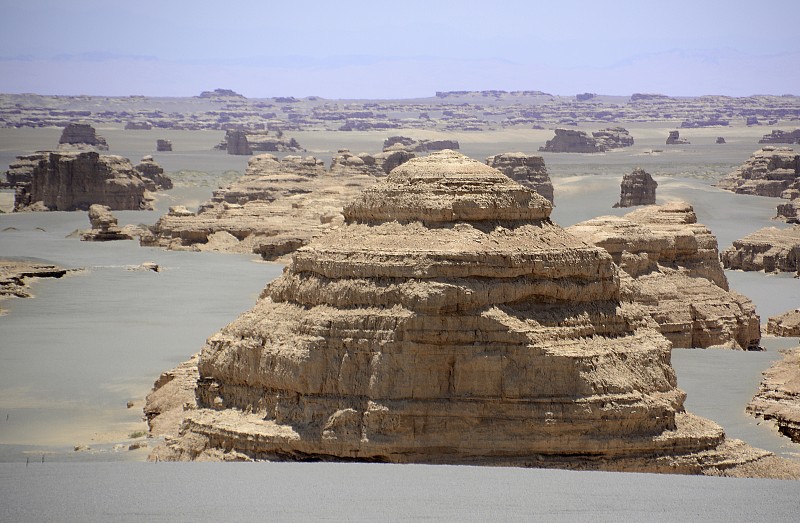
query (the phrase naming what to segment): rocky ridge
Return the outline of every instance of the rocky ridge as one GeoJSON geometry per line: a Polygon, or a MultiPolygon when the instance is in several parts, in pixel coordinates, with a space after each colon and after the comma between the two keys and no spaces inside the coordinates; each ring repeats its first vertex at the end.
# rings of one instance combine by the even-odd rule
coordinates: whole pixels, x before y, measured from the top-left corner
{"type": "Polygon", "coordinates": [[[770,134],[765,135],[760,139],[758,143],[777,143],[800,144],[800,129],[796,129],[793,131],[773,130],[770,134]]]}
{"type": "Polygon", "coordinates": [[[734,171],[718,181],[717,187],[740,194],[748,194],[772,197],[782,197],[785,191],[795,190],[795,193],[786,193],[786,198],[790,199],[800,193],[800,154],[787,147],[766,146],[752,154],[750,158],[734,171]]]}
{"type": "Polygon", "coordinates": [[[739,349],[757,349],[760,339],[760,319],[752,302],[744,296],[729,290],[727,279],[720,264],[716,239],[708,228],[698,223],[692,207],[684,202],[670,202],[661,206],[647,206],[627,214],[623,217],[607,216],[596,218],[568,227],[567,231],[588,242],[607,250],[621,270],[621,291],[623,298],[641,305],[658,324],[661,332],[676,347],[695,347],[702,348],[717,346],[739,349]]]}
{"type": "Polygon", "coordinates": [[[344,209],[345,223],[297,251],[283,275],[267,287],[255,307],[208,340],[198,360],[197,407],[184,410],[180,434],[153,452],[152,459],[240,459],[340,460],[511,465],[617,470],[724,474],[778,459],[726,437],[718,425],[685,412],[670,361],[670,346],[648,314],[632,303],[621,302],[617,269],[607,251],[583,243],[550,221],[551,203],[487,166],[448,150],[404,163],[378,184],[366,190],[344,209]]]}
{"type": "Polygon", "coordinates": [[[527,155],[518,151],[518,153],[506,153],[490,156],[486,160],[487,165],[498,170],[513,180],[533,190],[553,204],[554,199],[553,186],[543,158],[539,156],[527,155]]]}
{"type": "Polygon", "coordinates": [[[800,337],[800,308],[798,308],[774,317],[769,317],[766,329],[766,333],[782,337],[800,337]]]}
{"type": "Polygon", "coordinates": [[[753,415],[768,420],[774,421],[777,425],[779,432],[796,442],[800,443],[800,348],[782,351],[784,355],[783,359],[775,362],[770,368],[763,372],[763,378],[758,391],[747,407],[747,411],[753,415]]]}
{"type": "Polygon", "coordinates": [[[620,195],[620,200],[614,206],[615,208],[622,207],[627,207],[643,205],[652,205],[656,203],[656,191],[658,184],[649,173],[640,168],[636,168],[631,173],[624,175],[621,182],[620,195]]]}
{"type": "Polygon", "coordinates": [[[168,190],[173,188],[172,180],[168,176],[164,174],[164,169],[153,159],[152,155],[146,155],[141,159],[140,163],[135,166],[136,171],[140,173],[140,177],[144,182],[147,190],[154,192],[160,190],[168,190]]]}
{"type": "Polygon", "coordinates": [[[747,271],[784,272],[795,272],[800,275],[800,224],[783,229],[772,227],[764,228],[733,242],[732,246],[722,252],[721,259],[723,266],[727,269],[735,269],[747,271]]]}

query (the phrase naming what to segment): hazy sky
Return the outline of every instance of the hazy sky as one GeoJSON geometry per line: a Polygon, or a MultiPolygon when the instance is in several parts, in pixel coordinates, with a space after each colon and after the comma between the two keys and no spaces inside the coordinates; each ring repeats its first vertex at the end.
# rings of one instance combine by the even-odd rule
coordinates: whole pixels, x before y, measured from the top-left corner
{"type": "Polygon", "coordinates": [[[204,89],[229,88],[251,97],[316,95],[333,98],[378,98],[432,96],[436,90],[537,90],[566,95],[587,91],[608,94],[655,92],[675,95],[785,93],[800,94],[800,0],[773,0],[763,3],[750,0],[584,1],[580,0],[518,1],[425,0],[371,1],[227,1],[0,0],[0,92],[34,92],[43,94],[148,95],[195,95],[204,89]]]}

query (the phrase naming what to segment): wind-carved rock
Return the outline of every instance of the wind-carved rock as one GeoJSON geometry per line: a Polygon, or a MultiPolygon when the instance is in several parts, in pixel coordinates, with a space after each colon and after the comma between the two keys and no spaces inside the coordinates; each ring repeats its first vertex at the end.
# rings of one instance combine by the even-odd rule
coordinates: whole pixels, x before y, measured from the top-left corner
{"type": "Polygon", "coordinates": [[[550,221],[551,203],[482,163],[448,150],[406,162],[344,208],[345,223],[298,250],[283,275],[266,287],[255,307],[209,339],[198,360],[197,407],[185,411],[180,435],[155,451],[151,459],[296,459],[495,464],[693,473],[727,473],[727,468],[768,459],[766,453],[726,439],[720,426],[685,412],[670,360],[670,346],[648,314],[635,305],[621,302],[617,269],[607,251],[584,243],[550,221]]]}
{"type": "Polygon", "coordinates": [[[691,144],[688,140],[684,138],[680,138],[680,134],[678,130],[674,130],[669,132],[669,136],[666,140],[666,145],[678,145],[691,144]]]}
{"type": "Polygon", "coordinates": [[[777,143],[800,144],[800,129],[795,129],[794,131],[772,130],[770,134],[764,135],[757,143],[777,143]]]}
{"type": "Polygon", "coordinates": [[[178,250],[210,250],[261,254],[264,259],[273,260],[289,254],[329,228],[342,221],[341,210],[344,203],[364,187],[376,182],[375,170],[379,168],[377,160],[366,175],[363,162],[337,162],[336,172],[327,172],[322,161],[312,156],[305,157],[290,155],[280,159],[269,153],[250,157],[245,175],[225,188],[214,192],[211,199],[200,206],[196,214],[184,209],[175,209],[160,218],[152,228],[152,233],[141,237],[142,245],[160,246],[178,250]]]}
{"type": "Polygon", "coordinates": [[[761,229],[739,240],[734,241],[732,246],[721,253],[721,259],[724,267],[728,269],[737,269],[746,271],[783,272],[795,272],[800,274],[800,225],[796,225],[783,229],[769,227],[761,229]]]}
{"type": "Polygon", "coordinates": [[[769,318],[766,328],[766,333],[782,337],[800,337],[800,307],[777,316],[769,318]]]}
{"type": "Polygon", "coordinates": [[[623,207],[629,207],[643,205],[652,205],[656,203],[656,190],[658,183],[653,179],[651,175],[640,168],[636,168],[631,173],[624,175],[621,183],[620,194],[620,201],[613,206],[614,208],[623,207]]]}
{"type": "Polygon", "coordinates": [[[622,270],[622,294],[624,298],[641,305],[659,325],[661,333],[676,347],[699,347],[721,346],[737,349],[757,349],[760,341],[760,319],[753,304],[748,298],[729,289],[727,280],[720,264],[716,239],[706,227],[698,223],[692,207],[684,202],[671,202],[665,205],[643,207],[622,217],[606,216],[592,219],[569,227],[567,231],[590,243],[606,249],[622,270]]]}
{"type": "Polygon", "coordinates": [[[409,137],[399,136],[392,136],[383,141],[383,152],[399,151],[404,150],[408,152],[421,152],[423,153],[444,150],[458,150],[460,147],[458,140],[446,139],[437,140],[427,139],[414,139],[409,137]]]}
{"type": "Polygon", "coordinates": [[[172,152],[172,141],[165,139],[157,139],[156,144],[156,148],[157,152],[172,152]]]}
{"type": "Polygon", "coordinates": [[[498,170],[513,180],[533,190],[553,204],[553,187],[544,160],[541,156],[527,155],[518,151],[518,153],[505,153],[487,157],[486,164],[498,170]]]}
{"type": "Polygon", "coordinates": [[[140,176],[145,183],[147,189],[151,191],[164,190],[168,190],[173,188],[172,180],[164,174],[164,169],[155,161],[151,155],[145,155],[142,159],[135,167],[136,171],[140,172],[140,176]]]}
{"type": "Polygon", "coordinates": [[[564,152],[571,153],[596,153],[605,151],[605,147],[593,137],[588,136],[586,132],[570,129],[560,129],[555,129],[555,135],[553,139],[547,141],[544,146],[539,148],[539,152],[553,152],[560,153],[564,152]]]}
{"type": "Polygon", "coordinates": [[[139,227],[130,225],[123,227],[119,227],[117,218],[112,214],[111,209],[107,206],[94,204],[89,207],[88,215],[92,229],[81,235],[81,240],[86,241],[106,241],[131,240],[141,235],[145,230],[143,226],[139,227]]]}
{"type": "Polygon", "coordinates": [[[97,150],[105,151],[109,149],[106,139],[96,134],[96,130],[90,124],[84,123],[70,123],[64,129],[59,140],[59,149],[75,147],[80,148],[83,146],[90,146],[97,150]]]}
{"type": "Polygon", "coordinates": [[[30,183],[18,185],[15,197],[15,211],[35,209],[59,211],[88,210],[89,206],[95,203],[109,206],[112,210],[138,210],[150,208],[150,203],[145,193],[146,185],[128,159],[114,155],[101,155],[93,151],[85,152],[45,152],[27,157],[30,162],[30,183]]]}
{"type": "MultiPolygon", "coordinates": [[[[800,194],[800,154],[787,147],[766,146],[752,154],[750,158],[734,171],[719,180],[717,187],[740,194],[748,194],[772,197],[781,197],[785,191],[797,190],[800,194]]],[[[786,193],[787,200],[797,193],[786,193]]]]}
{"type": "Polygon", "coordinates": [[[785,350],[783,359],[775,362],[763,374],[763,378],[757,393],[747,406],[747,410],[751,415],[775,422],[779,432],[794,441],[800,443],[800,347],[790,350],[785,350]]]}
{"type": "Polygon", "coordinates": [[[634,139],[630,135],[627,129],[620,127],[609,127],[592,133],[593,137],[604,150],[609,150],[627,147],[634,145],[634,139]]]}

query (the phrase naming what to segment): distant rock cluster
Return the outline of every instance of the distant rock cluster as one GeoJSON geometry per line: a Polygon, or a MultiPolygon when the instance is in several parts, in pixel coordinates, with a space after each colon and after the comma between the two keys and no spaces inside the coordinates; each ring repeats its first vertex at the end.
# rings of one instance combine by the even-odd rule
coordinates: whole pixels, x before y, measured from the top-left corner
{"type": "Polygon", "coordinates": [[[796,129],[793,131],[773,130],[770,134],[765,135],[757,142],[763,144],[774,143],[800,144],[800,129],[796,129]]]}
{"type": "Polygon", "coordinates": [[[226,150],[228,154],[235,155],[251,155],[255,151],[284,152],[299,152],[304,150],[294,138],[285,139],[282,135],[270,135],[269,131],[251,132],[240,130],[228,130],[223,141],[215,147],[217,149],[226,150]]]}
{"type": "Polygon", "coordinates": [[[554,192],[552,183],[543,158],[539,156],[527,155],[523,153],[505,153],[491,156],[486,159],[486,163],[522,185],[533,190],[545,198],[552,204],[554,200],[554,192]]]}
{"type": "Polygon", "coordinates": [[[437,140],[423,139],[417,140],[412,138],[401,136],[391,136],[384,141],[383,146],[383,152],[389,151],[404,150],[408,152],[419,152],[424,153],[448,149],[453,150],[458,150],[460,146],[457,140],[437,140]]]}
{"type": "Polygon", "coordinates": [[[626,129],[619,127],[611,127],[595,132],[590,136],[584,131],[560,128],[556,129],[554,138],[546,142],[544,146],[540,147],[539,151],[546,152],[569,153],[597,153],[619,148],[632,146],[634,141],[626,129]]]}
{"type": "Polygon", "coordinates": [[[716,183],[719,188],[735,192],[739,194],[748,194],[773,197],[782,197],[783,192],[792,189],[800,191],[800,154],[787,147],[766,146],[752,154],[750,158],[734,171],[725,176],[716,183]]]}
{"type": "Polygon", "coordinates": [[[94,127],[86,123],[70,123],[64,129],[59,140],[59,149],[65,149],[87,147],[91,147],[97,150],[108,150],[109,148],[105,138],[96,134],[94,127]]]}

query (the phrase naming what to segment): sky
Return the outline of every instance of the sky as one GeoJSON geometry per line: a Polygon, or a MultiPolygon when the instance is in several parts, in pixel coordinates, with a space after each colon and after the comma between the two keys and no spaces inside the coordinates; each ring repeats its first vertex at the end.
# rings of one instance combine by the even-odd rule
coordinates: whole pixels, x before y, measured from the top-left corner
{"type": "Polygon", "coordinates": [[[433,96],[436,90],[538,90],[566,96],[584,92],[617,95],[646,92],[679,96],[777,94],[800,94],[800,38],[797,31],[800,1],[776,0],[761,4],[750,0],[616,0],[612,1],[554,0],[545,1],[399,0],[394,2],[331,0],[251,1],[107,0],[0,0],[0,93],[178,96],[192,96],[217,88],[232,89],[249,97],[294,96],[389,99],[433,96]]]}

